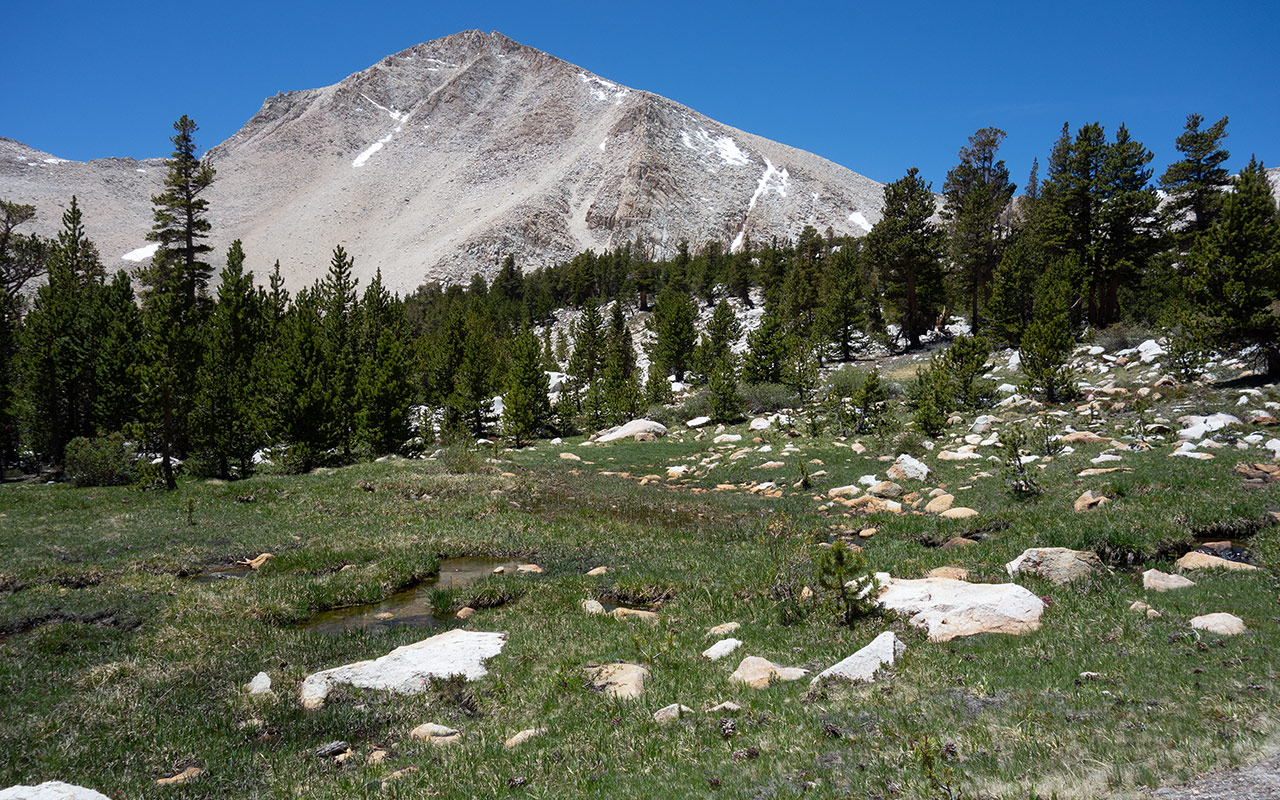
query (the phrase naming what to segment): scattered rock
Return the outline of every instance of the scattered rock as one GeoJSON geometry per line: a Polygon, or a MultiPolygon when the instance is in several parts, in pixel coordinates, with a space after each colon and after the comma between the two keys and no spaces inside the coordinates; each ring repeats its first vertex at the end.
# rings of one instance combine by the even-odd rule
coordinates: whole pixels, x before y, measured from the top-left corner
{"type": "Polygon", "coordinates": [[[828,499],[835,499],[852,497],[860,494],[862,490],[860,486],[854,484],[833,488],[828,490],[827,495],[828,499]]]}
{"type": "Polygon", "coordinates": [[[504,742],[504,748],[509,749],[517,747],[538,736],[545,732],[545,728],[529,728],[521,731],[511,737],[504,742]]]}
{"type": "Polygon", "coordinates": [[[940,514],[950,509],[953,505],[955,500],[954,496],[948,493],[944,493],[931,499],[926,505],[924,510],[928,513],[936,514],[940,514]]]}
{"type": "Polygon", "coordinates": [[[871,682],[878,671],[883,667],[892,665],[905,650],[905,646],[890,630],[882,633],[861,649],[815,676],[810,684],[815,684],[824,679],[834,679],[845,680],[856,683],[871,682]]]}
{"type": "Polygon", "coordinates": [[[400,647],[377,659],[358,662],[311,674],[303,681],[300,692],[303,708],[314,709],[322,707],[330,691],[337,685],[345,684],[359,688],[387,690],[399,694],[416,694],[425,691],[429,679],[463,675],[468,680],[475,680],[487,674],[484,662],[500,653],[506,642],[506,633],[470,631],[460,628],[400,647]]]}
{"type": "Polygon", "coordinates": [[[599,566],[592,569],[585,573],[588,576],[594,577],[603,575],[608,572],[608,566],[599,566]]]}
{"type": "Polygon", "coordinates": [[[1075,512],[1080,513],[1099,507],[1110,502],[1109,498],[1092,490],[1088,490],[1079,496],[1074,502],[1073,507],[1075,512]]]}
{"type": "Polygon", "coordinates": [[[717,436],[713,439],[713,443],[715,444],[736,443],[742,441],[742,436],[738,434],[733,434],[725,433],[717,436]]]}
{"type": "Polygon", "coordinates": [[[1059,440],[1062,444],[1093,444],[1110,443],[1110,438],[1098,434],[1090,431],[1082,431],[1078,432],[1074,432],[1063,435],[1059,440]]]}
{"type": "Polygon", "coordinates": [[[668,468],[666,472],[668,479],[677,479],[682,477],[693,470],[689,465],[676,465],[668,468]]]}
{"type": "Polygon", "coordinates": [[[1189,621],[1192,628],[1222,635],[1237,635],[1245,632],[1246,628],[1242,620],[1233,614],[1220,612],[1194,617],[1189,621]]]}
{"type": "Polygon", "coordinates": [[[741,711],[741,706],[731,701],[726,701],[718,704],[707,709],[708,713],[737,713],[741,711]]]}
{"type": "Polygon", "coordinates": [[[901,454],[887,470],[888,476],[896,480],[907,480],[924,481],[928,476],[930,471],[928,466],[908,454],[901,454]]]}
{"type": "Polygon", "coordinates": [[[868,493],[877,497],[891,499],[900,497],[903,493],[903,487],[896,483],[889,481],[879,481],[868,489],[868,493]]]}
{"type": "Polygon", "coordinates": [[[1175,562],[1175,568],[1181,571],[1204,569],[1222,569],[1238,571],[1253,571],[1259,569],[1256,566],[1238,561],[1234,561],[1198,551],[1191,551],[1184,555],[1175,562]]]}
{"type": "Polygon", "coordinates": [[[644,685],[649,675],[648,669],[640,665],[624,662],[617,662],[587,668],[586,672],[591,678],[592,685],[606,696],[622,699],[638,698],[644,691],[644,685]]]}
{"type": "Polygon", "coordinates": [[[685,423],[687,427],[696,429],[708,424],[711,420],[711,418],[707,416],[700,416],[689,420],[685,423]]]}
{"type": "Polygon", "coordinates": [[[749,424],[749,429],[753,431],[761,431],[770,428],[772,424],[767,418],[754,418],[749,424]]]}
{"type": "Polygon", "coordinates": [[[434,723],[425,723],[411,730],[409,734],[411,738],[423,741],[432,744],[453,744],[461,741],[462,734],[458,730],[434,723]]]}
{"type": "Polygon", "coordinates": [[[726,657],[743,644],[741,640],[734,638],[726,638],[711,646],[701,653],[701,657],[713,661],[726,657]]]}
{"type": "Polygon", "coordinates": [[[539,565],[530,563],[517,566],[517,573],[534,574],[542,574],[545,570],[539,565]]]}
{"type": "Polygon", "coordinates": [[[591,615],[601,615],[605,614],[605,610],[602,604],[598,601],[594,599],[585,599],[581,601],[581,606],[584,612],[591,615]]]}
{"type": "Polygon", "coordinates": [[[1031,574],[1047,579],[1056,584],[1060,585],[1084,578],[1104,569],[1103,565],[1097,555],[1088,551],[1080,551],[1060,547],[1028,548],[1015,559],[1006,565],[1007,572],[1012,576],[1020,574],[1031,574]]]}
{"type": "Polygon", "coordinates": [[[1160,592],[1192,587],[1196,584],[1185,576],[1169,574],[1155,569],[1148,569],[1142,573],[1143,589],[1160,592]]]}
{"type": "Polygon", "coordinates": [[[974,509],[966,507],[953,507],[940,513],[939,517],[945,519],[954,520],[965,519],[977,516],[978,512],[974,509]]]}
{"type": "Polygon", "coordinates": [[[781,468],[786,466],[785,462],[777,461],[769,461],[764,463],[759,466],[760,469],[776,469],[781,468]]]}
{"type": "Polygon", "coordinates": [[[670,705],[666,706],[654,713],[653,718],[656,723],[660,725],[665,725],[676,721],[684,714],[690,714],[694,713],[692,709],[679,703],[675,703],[670,705]]]}
{"type": "Polygon", "coordinates": [[[964,537],[956,536],[946,541],[940,548],[946,550],[969,546],[978,544],[978,542],[972,539],[964,537]]]}
{"type": "Polygon", "coordinates": [[[737,630],[741,627],[739,622],[728,622],[713,627],[708,630],[707,636],[724,636],[737,630]]]}
{"type": "Polygon", "coordinates": [[[319,758],[326,759],[335,757],[340,754],[350,750],[350,746],[346,741],[336,740],[325,744],[315,749],[314,755],[319,758]]]}
{"type": "Polygon", "coordinates": [[[569,452],[563,452],[559,454],[559,458],[564,460],[573,461],[581,461],[582,459],[577,455],[573,453],[569,452]]]}
{"type": "Polygon", "coordinates": [[[795,667],[783,667],[761,657],[749,656],[741,661],[737,668],[730,676],[730,680],[744,683],[754,689],[762,689],[767,687],[773,680],[786,681],[796,680],[810,673],[807,669],[795,667]]]}
{"type": "Polygon", "coordinates": [[[655,421],[644,419],[637,419],[603,432],[594,440],[598,443],[605,443],[627,438],[632,438],[639,434],[646,434],[656,437],[666,436],[667,428],[663,425],[655,421]]]}
{"type": "Polygon", "coordinates": [[[476,609],[469,606],[465,606],[456,613],[456,618],[464,621],[470,619],[476,613],[476,609]]]}
{"type": "Polygon", "coordinates": [[[611,612],[612,617],[619,620],[637,620],[655,624],[659,621],[659,614],[647,610],[618,607],[611,612]]]}
{"type": "MultiPolygon", "coordinates": [[[[965,568],[957,566],[943,566],[932,569],[928,572],[925,577],[930,578],[943,578],[955,580],[967,581],[969,576],[969,571],[965,568]]],[[[965,539],[964,541],[972,543],[972,540],[965,539]]]]}
{"type": "Polygon", "coordinates": [[[272,694],[272,683],[269,675],[265,672],[259,672],[249,683],[245,688],[250,695],[267,695],[272,694]]]}
{"type": "Polygon", "coordinates": [[[926,630],[931,641],[939,642],[981,633],[1021,634],[1038,629],[1045,603],[1038,597],[1018,584],[981,584],[943,578],[908,580],[889,578],[877,599],[877,603],[888,610],[907,615],[911,624],[926,630]]]}

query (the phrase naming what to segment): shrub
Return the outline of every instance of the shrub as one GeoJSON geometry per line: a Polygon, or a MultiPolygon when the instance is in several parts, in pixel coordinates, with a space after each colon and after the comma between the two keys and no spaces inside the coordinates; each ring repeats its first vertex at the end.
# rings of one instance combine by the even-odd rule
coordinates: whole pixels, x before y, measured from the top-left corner
{"type": "Polygon", "coordinates": [[[708,398],[711,411],[710,415],[715,422],[731,424],[741,419],[743,403],[739,393],[735,367],[730,358],[726,357],[714,368],[710,375],[708,398]]]}
{"type": "Polygon", "coordinates": [[[80,437],[70,440],[65,449],[65,473],[76,487],[126,485],[134,481],[136,476],[134,452],[120,433],[112,433],[107,436],[90,438],[80,437]]]}
{"type": "Polygon", "coordinates": [[[757,415],[796,407],[798,403],[798,398],[794,390],[780,384],[772,383],[743,384],[739,389],[739,393],[748,413],[757,415]]]}
{"type": "Polygon", "coordinates": [[[1024,446],[1028,441],[1027,433],[1019,426],[1010,424],[1000,433],[1000,442],[1002,450],[1003,470],[1008,485],[1015,494],[1027,496],[1040,495],[1042,489],[1022,459],[1024,446]]]}
{"type": "Polygon", "coordinates": [[[281,460],[281,468],[287,474],[305,474],[321,464],[323,460],[323,453],[312,444],[305,442],[297,442],[287,447],[281,460]]]}

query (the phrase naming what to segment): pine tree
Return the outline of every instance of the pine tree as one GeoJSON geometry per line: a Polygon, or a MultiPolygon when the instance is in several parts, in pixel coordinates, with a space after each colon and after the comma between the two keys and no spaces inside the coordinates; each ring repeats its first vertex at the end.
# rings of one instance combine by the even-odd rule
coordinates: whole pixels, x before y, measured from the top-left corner
{"type": "Polygon", "coordinates": [[[567,371],[571,380],[570,392],[575,406],[579,408],[584,394],[601,375],[604,361],[605,337],[603,325],[595,299],[589,299],[584,304],[581,315],[572,327],[573,341],[573,350],[568,362],[567,371]]]}
{"type": "Polygon", "coordinates": [[[199,127],[184,114],[174,125],[175,134],[171,139],[175,149],[166,163],[166,175],[163,193],[152,198],[154,209],[154,226],[146,238],[160,245],[152,259],[153,268],[162,270],[165,275],[143,280],[150,285],[165,282],[175,282],[172,290],[184,297],[187,306],[194,306],[205,291],[213,269],[204,259],[213,248],[205,242],[211,229],[207,216],[208,202],[202,195],[212,183],[215,172],[212,166],[198,159],[194,135],[199,127]]]}
{"type": "Polygon", "coordinates": [[[752,308],[753,304],[750,295],[754,272],[753,255],[749,237],[744,237],[741,247],[736,254],[730,255],[730,262],[725,280],[726,288],[731,295],[736,296],[745,308],[752,308]]]}
{"type": "Polygon", "coordinates": [[[356,386],[357,432],[360,441],[376,456],[397,452],[410,436],[408,413],[413,398],[409,358],[396,327],[388,326],[380,329],[369,357],[362,361],[356,386]]]}
{"type": "Polygon", "coordinates": [[[616,301],[612,308],[606,343],[602,381],[603,385],[605,416],[609,422],[620,423],[629,419],[635,414],[639,401],[640,390],[636,367],[636,355],[631,334],[625,320],[620,301],[616,301]]]}
{"type": "Polygon", "coordinates": [[[1150,183],[1152,172],[1149,165],[1154,155],[1139,142],[1133,140],[1126,126],[1122,124],[1104,152],[1098,178],[1101,201],[1098,213],[1099,257],[1093,318],[1097,325],[1109,325],[1120,317],[1120,290],[1134,287],[1141,276],[1145,274],[1158,241],[1155,214],[1160,200],[1150,183]]]}
{"type": "Polygon", "coordinates": [[[782,324],[775,316],[766,314],[763,318],[759,327],[747,335],[747,349],[744,359],[742,374],[742,381],[748,384],[781,383],[786,366],[788,351],[786,332],[782,324]]]}
{"type": "Polygon", "coordinates": [[[708,390],[708,397],[712,420],[717,423],[732,424],[742,419],[742,402],[738,391],[736,359],[731,352],[724,352],[710,372],[708,390]]]}
{"type": "Polygon", "coordinates": [[[742,328],[727,300],[721,299],[712,314],[697,349],[696,358],[697,370],[704,379],[709,380],[710,375],[732,350],[742,336],[742,328]]]}
{"type": "Polygon", "coordinates": [[[140,389],[138,381],[143,323],[129,277],[124,271],[120,271],[97,295],[97,302],[93,311],[99,342],[94,367],[96,391],[92,416],[95,430],[100,433],[117,432],[137,417],[137,399],[140,389]]]}
{"type": "Polygon", "coordinates": [[[1215,220],[1196,241],[1188,257],[1191,270],[1190,288],[1212,319],[1217,336],[1228,341],[1247,341],[1260,346],[1269,375],[1280,375],[1280,221],[1275,200],[1263,166],[1255,157],[1236,179],[1234,189],[1222,199],[1220,212],[1215,220]]]}
{"type": "Polygon", "coordinates": [[[460,359],[451,394],[445,403],[448,408],[447,416],[457,419],[476,437],[486,436],[493,421],[491,403],[496,387],[496,365],[498,350],[491,324],[486,315],[478,309],[473,309],[466,314],[460,359]]]}
{"type": "Polygon", "coordinates": [[[262,357],[264,341],[264,316],[260,297],[255,288],[253,273],[243,271],[245,256],[241,242],[237,240],[229,247],[216,298],[203,334],[205,338],[204,360],[197,378],[198,391],[193,419],[196,444],[212,461],[220,478],[231,478],[231,466],[236,465],[240,477],[247,477],[251,471],[253,454],[264,444],[265,434],[262,357]]]}
{"type": "Polygon", "coordinates": [[[1071,254],[1051,265],[1036,284],[1034,316],[1022,336],[1020,344],[1021,368],[1026,378],[1026,387],[1029,392],[1041,392],[1049,403],[1065,402],[1075,395],[1074,376],[1067,363],[1075,343],[1068,313],[1074,293],[1083,270],[1076,255],[1071,254]]]}
{"type": "Polygon", "coordinates": [[[549,399],[548,379],[539,362],[539,349],[536,336],[526,327],[516,337],[511,345],[511,364],[507,374],[506,391],[504,397],[502,424],[504,432],[516,447],[520,447],[537,436],[548,424],[551,414],[549,399]]]}
{"type": "Polygon", "coordinates": [[[794,258],[784,281],[782,313],[791,331],[807,337],[816,320],[821,301],[821,289],[823,266],[825,255],[822,241],[813,225],[804,227],[796,244],[794,258]]]}
{"type": "Polygon", "coordinates": [[[1225,191],[1230,182],[1228,172],[1223,166],[1230,154],[1221,145],[1227,134],[1228,117],[1224,116],[1206,129],[1200,130],[1205,118],[1201,114],[1188,114],[1184,131],[1176,140],[1177,150],[1183,155],[1182,159],[1169,165],[1160,178],[1160,185],[1169,195],[1167,210],[1173,221],[1170,227],[1181,228],[1184,235],[1184,242],[1187,247],[1215,221],[1225,191]]]}
{"type": "Polygon", "coordinates": [[[818,329],[824,340],[835,345],[840,361],[847,362],[852,359],[854,336],[866,325],[867,319],[864,296],[865,286],[859,263],[861,247],[859,241],[845,242],[829,260],[827,269],[823,277],[821,310],[818,322],[818,329]]]}
{"type": "Polygon", "coordinates": [[[524,279],[516,265],[514,257],[508,254],[504,259],[501,267],[490,288],[489,295],[492,316],[496,330],[505,335],[517,328],[525,317],[524,296],[524,279]]]}
{"type": "Polygon", "coordinates": [[[323,339],[326,379],[329,398],[328,421],[332,427],[330,439],[341,451],[344,461],[351,461],[356,427],[356,386],[358,370],[358,342],[354,322],[358,309],[356,290],[358,281],[352,277],[353,261],[340,245],[335,247],[327,276],[321,284],[319,298],[323,315],[323,339]]]}
{"type": "Polygon", "coordinates": [[[331,445],[330,402],[322,316],[317,287],[299,291],[279,327],[279,335],[274,347],[271,397],[275,429],[288,448],[285,465],[290,472],[306,472],[323,461],[325,452],[331,445]]]}
{"type": "Polygon", "coordinates": [[[95,312],[103,286],[104,273],[95,246],[85,236],[80,208],[74,196],[62,219],[64,227],[48,251],[48,283],[37,290],[33,306],[25,321],[19,358],[23,382],[21,402],[28,441],[46,463],[62,464],[65,445],[74,437],[94,435],[94,406],[97,394],[96,363],[100,350],[100,333],[95,312]]]}
{"type": "Polygon", "coordinates": [[[998,128],[986,127],[969,137],[969,145],[959,150],[960,163],[948,172],[943,191],[945,202],[943,216],[948,222],[949,241],[952,260],[960,272],[961,282],[969,295],[971,327],[976,331],[981,327],[980,306],[990,295],[990,282],[999,260],[1004,234],[1001,218],[1013,195],[1015,189],[1003,160],[996,160],[996,154],[1006,133],[998,128]]]}
{"type": "Polygon", "coordinates": [[[869,256],[881,273],[888,300],[893,303],[901,333],[911,348],[919,347],[921,335],[930,327],[938,312],[943,296],[941,253],[944,242],[943,233],[929,220],[934,212],[933,196],[918,170],[913,166],[902,179],[885,186],[885,205],[883,217],[866,237],[869,256]]]}
{"type": "Polygon", "coordinates": [[[697,318],[697,308],[690,296],[682,287],[678,279],[666,285],[658,297],[654,312],[648,323],[655,336],[650,355],[651,360],[667,375],[674,375],[677,381],[683,381],[685,373],[691,366],[696,337],[695,322],[697,318]]]}
{"type": "Polygon", "coordinates": [[[195,394],[196,370],[202,359],[199,331],[207,298],[204,292],[211,267],[201,259],[212,249],[204,241],[211,227],[206,217],[208,202],[200,196],[212,183],[214,169],[196,159],[195,124],[184,115],[174,126],[176,133],[171,139],[175,149],[166,163],[165,191],[152,198],[155,220],[148,238],[159,245],[148,266],[141,269],[143,324],[143,363],[140,380],[143,405],[152,424],[152,435],[160,450],[162,476],[167,489],[176,489],[172,458],[183,451],[187,438],[188,422],[195,394]]]}

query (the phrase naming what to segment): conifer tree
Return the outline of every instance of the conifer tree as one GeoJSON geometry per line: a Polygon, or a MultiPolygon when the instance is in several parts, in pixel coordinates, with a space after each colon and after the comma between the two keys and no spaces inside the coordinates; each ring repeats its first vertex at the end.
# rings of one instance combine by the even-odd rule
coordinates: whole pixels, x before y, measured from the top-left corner
{"type": "Polygon", "coordinates": [[[786,366],[788,351],[788,345],[786,333],[781,322],[776,316],[767,314],[763,318],[759,327],[747,335],[747,349],[744,359],[742,373],[742,381],[748,384],[781,383],[786,366]]]}
{"type": "Polygon", "coordinates": [[[750,238],[744,236],[741,247],[736,254],[731,255],[725,282],[727,290],[732,296],[736,296],[746,308],[752,308],[753,304],[750,295],[753,280],[754,266],[750,238]]]}
{"type": "Polygon", "coordinates": [[[153,268],[163,269],[165,276],[143,281],[151,285],[161,282],[174,282],[173,291],[184,297],[186,305],[193,307],[205,292],[213,268],[204,260],[213,248],[205,241],[212,227],[207,219],[208,201],[202,195],[213,182],[215,172],[212,166],[198,158],[194,135],[199,127],[184,114],[174,125],[175,134],[171,139],[175,149],[166,163],[166,174],[163,193],[152,198],[154,209],[154,226],[146,238],[160,245],[152,259],[153,268]]]}
{"type": "Polygon", "coordinates": [[[264,377],[263,367],[264,317],[261,299],[255,288],[253,273],[244,271],[245,254],[241,242],[237,239],[229,247],[216,298],[203,333],[205,339],[204,360],[197,377],[197,395],[194,413],[195,444],[210,458],[220,478],[231,478],[231,466],[237,466],[239,477],[248,477],[252,467],[252,457],[265,441],[264,377]]]}
{"type": "Polygon", "coordinates": [[[588,299],[584,304],[581,315],[572,327],[573,341],[573,350],[568,362],[567,371],[571,379],[570,392],[574,399],[574,406],[579,407],[585,393],[601,375],[604,361],[605,346],[605,335],[598,307],[594,299],[588,299]]]}
{"type": "Polygon", "coordinates": [[[1218,336],[1230,341],[1246,341],[1259,345],[1269,375],[1280,375],[1280,218],[1277,214],[1277,205],[1263,166],[1255,157],[1239,175],[1231,192],[1223,197],[1217,218],[1196,241],[1188,257],[1191,270],[1190,287],[1209,315],[1218,336]]]}
{"type": "Polygon", "coordinates": [[[515,338],[511,345],[511,364],[508,370],[502,420],[503,431],[516,447],[520,447],[537,436],[549,423],[551,412],[549,400],[548,378],[540,363],[537,338],[527,326],[515,338]]]}
{"type": "Polygon", "coordinates": [[[45,271],[44,240],[38,236],[25,234],[17,229],[35,218],[35,208],[29,205],[0,200],[0,470],[16,460],[20,438],[20,427],[15,389],[18,379],[15,361],[19,345],[22,315],[25,308],[24,287],[45,271]]]}
{"type": "Polygon", "coordinates": [[[852,358],[854,335],[867,324],[864,294],[865,283],[859,267],[860,242],[845,242],[828,260],[828,266],[823,278],[821,311],[818,322],[819,332],[825,341],[834,344],[840,361],[847,362],[852,358]]]}
{"type": "Polygon", "coordinates": [[[1184,131],[1176,140],[1176,147],[1183,158],[1169,165],[1160,178],[1160,185],[1169,195],[1167,210],[1172,219],[1171,226],[1182,230],[1185,246],[1189,247],[1196,237],[1207,230],[1215,220],[1224,192],[1230,182],[1228,172],[1223,166],[1230,154],[1221,144],[1227,135],[1228,116],[1223,117],[1202,131],[1203,115],[1195,113],[1188,115],[1184,131]]]}
{"type": "Polygon", "coordinates": [[[152,436],[160,450],[162,478],[167,489],[177,488],[172,465],[174,457],[183,451],[187,439],[188,421],[194,399],[196,370],[203,358],[198,331],[207,299],[204,293],[211,267],[202,260],[211,249],[205,241],[211,226],[206,218],[208,203],[201,195],[212,183],[214,170],[196,158],[195,124],[185,115],[174,124],[174,151],[166,163],[165,191],[152,198],[155,220],[148,238],[159,245],[149,264],[138,271],[142,290],[143,330],[143,364],[140,375],[143,405],[152,424],[152,436]]]}
{"type": "Polygon", "coordinates": [[[129,277],[124,271],[119,271],[97,295],[98,301],[94,310],[95,324],[99,339],[94,368],[96,390],[93,413],[94,426],[98,432],[117,432],[137,417],[138,375],[141,356],[142,320],[129,277]]]}
{"type": "Polygon", "coordinates": [[[722,352],[719,359],[710,370],[708,396],[712,420],[717,423],[732,424],[742,419],[742,403],[738,389],[736,359],[732,352],[722,352]]]}
{"type": "Polygon", "coordinates": [[[407,324],[399,298],[391,295],[383,285],[380,267],[362,296],[357,315],[359,323],[359,362],[356,387],[356,429],[358,440],[376,456],[396,452],[409,437],[408,411],[412,398],[409,357],[403,341],[407,324]]]}
{"type": "Polygon", "coordinates": [[[698,346],[696,357],[697,369],[703,378],[709,380],[710,375],[726,356],[732,354],[732,348],[742,336],[742,327],[728,303],[725,299],[721,299],[714,310],[698,346]]]}
{"type": "Polygon", "coordinates": [[[62,216],[63,227],[48,252],[48,283],[37,290],[32,308],[25,321],[20,355],[24,418],[28,441],[46,463],[62,464],[64,447],[72,438],[94,434],[94,408],[97,392],[96,361],[99,355],[101,334],[95,313],[103,286],[104,272],[93,243],[86,238],[80,209],[75,196],[62,216]]]}
{"type": "Polygon", "coordinates": [[[995,157],[1005,134],[1003,130],[988,126],[969,136],[969,145],[960,149],[960,163],[949,171],[943,189],[945,200],[943,216],[948,222],[951,258],[959,271],[962,284],[969,295],[971,327],[976,331],[981,327],[980,306],[990,295],[990,282],[999,260],[1003,236],[1001,218],[1013,195],[1015,189],[1004,161],[995,157]]]}
{"type": "Polygon", "coordinates": [[[606,344],[603,372],[603,385],[605,414],[609,422],[622,423],[635,414],[639,401],[640,388],[636,368],[636,355],[631,334],[624,317],[621,301],[615,301],[612,308],[606,344]]]}
{"type": "Polygon", "coordinates": [[[329,396],[327,418],[332,429],[330,439],[340,449],[344,461],[351,461],[356,427],[356,386],[358,370],[358,340],[354,322],[358,308],[356,290],[358,281],[352,277],[353,261],[340,245],[335,247],[328,273],[321,284],[319,297],[323,318],[323,342],[325,362],[326,382],[329,396]]]}
{"type": "Polygon", "coordinates": [[[867,236],[868,255],[881,272],[888,300],[894,305],[895,315],[903,336],[911,348],[919,347],[921,335],[930,327],[938,312],[943,294],[941,251],[944,244],[942,233],[930,220],[934,212],[933,196],[918,169],[912,167],[903,178],[884,187],[885,205],[883,217],[867,236]]]}
{"type": "Polygon", "coordinates": [[[446,403],[448,415],[460,421],[473,436],[480,437],[486,435],[492,422],[492,409],[490,404],[496,389],[496,365],[498,350],[491,324],[486,315],[479,309],[472,309],[466,314],[463,341],[457,372],[453,384],[453,390],[446,403]]]}
{"type": "Polygon", "coordinates": [[[1133,138],[1123,123],[1104,152],[1098,177],[1101,200],[1098,214],[1099,256],[1093,318],[1096,323],[1105,326],[1117,321],[1120,315],[1120,296],[1122,288],[1132,287],[1147,270],[1158,240],[1155,213],[1160,200],[1150,182],[1153,173],[1149,167],[1153,154],[1133,138]]]}
{"type": "Polygon", "coordinates": [[[285,466],[292,472],[306,472],[323,461],[325,451],[330,447],[332,427],[329,420],[331,408],[323,325],[318,286],[299,291],[280,325],[278,338],[274,346],[272,403],[278,435],[289,446],[285,466]]]}
{"type": "Polygon", "coordinates": [[[823,264],[825,254],[821,239],[813,226],[805,226],[795,246],[795,255],[783,284],[784,301],[781,310],[790,330],[802,336],[808,336],[816,319],[820,305],[823,264]]]}
{"type": "Polygon", "coordinates": [[[1068,311],[1083,271],[1076,254],[1071,254],[1052,264],[1036,283],[1034,316],[1022,336],[1020,344],[1021,368],[1026,378],[1026,387],[1029,392],[1041,392],[1049,403],[1065,402],[1075,395],[1074,377],[1068,364],[1074,342],[1068,311]]]}
{"type": "Polygon", "coordinates": [[[677,381],[683,381],[685,373],[690,367],[696,339],[695,322],[697,318],[697,307],[678,279],[667,284],[658,297],[653,314],[648,323],[655,336],[650,355],[651,360],[664,374],[673,375],[677,381]]]}

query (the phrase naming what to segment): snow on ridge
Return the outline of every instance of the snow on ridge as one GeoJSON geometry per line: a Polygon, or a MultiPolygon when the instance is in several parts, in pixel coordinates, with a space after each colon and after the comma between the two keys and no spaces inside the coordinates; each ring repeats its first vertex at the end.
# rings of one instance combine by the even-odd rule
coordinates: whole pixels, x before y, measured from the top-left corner
{"type": "Polygon", "coordinates": [[[392,108],[388,108],[381,105],[374,101],[365,94],[360,93],[360,96],[378,109],[388,114],[393,121],[399,122],[403,120],[406,114],[392,108]]]}
{"type": "Polygon", "coordinates": [[[401,126],[398,125],[389,133],[381,139],[375,142],[357,156],[352,163],[352,168],[360,168],[375,154],[387,144],[391,141],[395,134],[401,131],[401,126]]]}
{"type": "Polygon", "coordinates": [[[620,86],[597,76],[591,75],[585,72],[580,72],[579,77],[583,84],[587,84],[594,99],[600,102],[608,102],[613,99],[616,105],[620,105],[625,97],[630,93],[629,89],[620,86]]]}
{"type": "Polygon", "coordinates": [[[734,139],[728,135],[715,137],[703,128],[699,128],[696,134],[692,135],[687,131],[681,131],[681,140],[686,148],[708,155],[717,155],[725,165],[744,166],[750,164],[750,158],[746,151],[741,149],[734,139]]]}
{"type": "Polygon", "coordinates": [[[780,170],[774,166],[768,157],[763,157],[766,167],[764,172],[759,180],[755,191],[750,199],[742,227],[730,246],[731,253],[741,250],[750,213],[759,201],[771,187],[783,198],[787,197],[786,191],[789,180],[789,171],[785,168],[780,170]],[[776,179],[776,183],[772,187],[770,183],[776,179]]]}
{"type": "Polygon", "coordinates": [[[859,211],[855,210],[848,215],[849,222],[855,224],[869,232],[873,227],[866,217],[859,211]]]}
{"type": "Polygon", "coordinates": [[[159,243],[155,242],[135,249],[121,256],[122,260],[134,262],[140,262],[155,255],[159,247],[159,243]]]}

